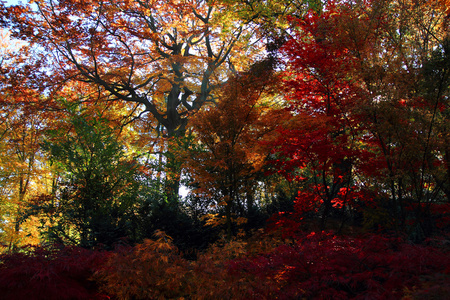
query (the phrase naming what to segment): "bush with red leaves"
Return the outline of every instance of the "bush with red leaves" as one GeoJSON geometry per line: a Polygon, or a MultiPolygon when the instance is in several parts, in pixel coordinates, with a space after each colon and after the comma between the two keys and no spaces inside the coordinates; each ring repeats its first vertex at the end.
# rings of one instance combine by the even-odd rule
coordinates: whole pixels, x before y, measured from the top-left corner
{"type": "Polygon", "coordinates": [[[333,234],[324,232],[307,234],[300,236],[294,244],[281,246],[272,252],[252,258],[247,258],[231,261],[229,265],[229,271],[242,278],[247,278],[248,286],[252,296],[261,299],[277,298],[282,299],[400,299],[404,296],[418,295],[422,296],[436,294],[450,296],[450,289],[444,287],[450,285],[450,258],[447,251],[430,246],[416,245],[410,244],[398,238],[369,235],[358,238],[337,236],[333,234]]]}
{"type": "Polygon", "coordinates": [[[89,250],[77,247],[66,247],[62,249],[46,249],[42,248],[28,249],[22,249],[28,251],[0,255],[0,294],[2,299],[21,300],[34,300],[43,299],[47,300],[82,299],[105,299],[107,297],[98,293],[96,283],[89,280],[97,268],[103,264],[109,255],[109,252],[89,250]]]}

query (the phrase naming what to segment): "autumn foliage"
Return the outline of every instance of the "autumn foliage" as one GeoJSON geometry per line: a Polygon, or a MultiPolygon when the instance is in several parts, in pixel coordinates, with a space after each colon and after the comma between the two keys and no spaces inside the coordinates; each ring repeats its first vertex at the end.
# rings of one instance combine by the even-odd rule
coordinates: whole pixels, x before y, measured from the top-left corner
{"type": "Polygon", "coordinates": [[[3,299],[99,299],[107,299],[106,295],[98,293],[97,284],[91,280],[92,276],[99,267],[106,262],[110,253],[94,250],[89,250],[77,247],[50,248],[33,247],[29,248],[23,248],[21,252],[0,255],[0,288],[3,299]]]}
{"type": "Polygon", "coordinates": [[[400,238],[380,235],[342,236],[327,232],[300,233],[290,237],[290,243],[284,243],[274,234],[256,234],[255,238],[244,241],[235,240],[227,243],[213,245],[193,262],[184,259],[169,237],[162,232],[157,232],[154,238],[134,247],[122,245],[113,252],[72,248],[50,251],[39,249],[25,253],[2,255],[2,264],[0,269],[1,287],[5,299],[105,299],[109,297],[120,299],[170,299],[186,297],[197,299],[247,299],[251,298],[266,299],[289,299],[303,297],[310,299],[398,299],[404,297],[419,299],[426,297],[442,298],[449,294],[448,284],[450,280],[450,262],[445,240],[429,240],[426,245],[413,245],[400,238]]]}
{"type": "Polygon", "coordinates": [[[22,6],[0,2],[0,225],[0,299],[446,299],[450,297],[450,104],[450,44],[448,0],[274,1],[198,1],[122,1],[36,0],[22,6]]]}
{"type": "MultiPolygon", "coordinates": [[[[275,129],[279,123],[283,121],[285,115],[281,110],[273,109],[278,105],[273,99],[278,80],[272,69],[273,60],[266,60],[257,63],[247,72],[238,74],[229,80],[220,93],[218,103],[198,112],[192,119],[190,123],[192,127],[195,142],[183,153],[185,161],[184,165],[191,179],[194,193],[211,201],[209,205],[224,209],[224,219],[227,230],[228,237],[231,238],[232,228],[232,219],[239,221],[239,217],[247,217],[254,204],[253,194],[256,182],[260,179],[272,146],[270,142],[274,140],[277,133],[275,129]],[[236,214],[239,206],[245,206],[246,214],[236,214]]],[[[223,223],[220,219],[211,223],[223,223]]]]}
{"type": "MultiPolygon", "coordinates": [[[[389,11],[374,2],[355,7],[330,2],[322,13],[310,11],[302,18],[291,18],[292,34],[281,50],[287,56],[284,84],[288,105],[287,110],[293,115],[292,119],[279,129],[281,134],[275,145],[273,164],[276,171],[284,175],[287,179],[299,182],[302,186],[295,203],[295,212],[302,218],[311,214],[320,217],[321,228],[325,229],[328,218],[337,217],[343,222],[358,218],[356,211],[363,212],[363,218],[374,228],[379,226],[385,229],[406,232],[414,239],[422,240],[436,230],[432,207],[448,202],[448,179],[447,142],[442,142],[441,137],[447,136],[448,119],[442,112],[448,109],[443,96],[448,90],[448,40],[442,35],[442,28],[436,25],[432,29],[435,33],[427,45],[438,49],[426,56],[412,57],[401,55],[387,55],[379,45],[387,45],[390,53],[402,54],[405,46],[425,52],[424,45],[419,45],[394,34],[399,21],[389,17],[389,11]],[[413,61],[422,60],[423,68],[414,67],[413,61]]],[[[416,19],[408,19],[412,27],[429,22],[426,14],[415,7],[411,12],[416,19]]],[[[431,8],[425,5],[421,7],[426,11],[431,8]]]]}
{"type": "Polygon", "coordinates": [[[312,299],[362,299],[366,298],[377,299],[397,299],[416,289],[420,289],[428,284],[424,278],[437,280],[434,290],[422,291],[424,295],[430,292],[433,296],[446,295],[449,291],[438,283],[441,279],[448,282],[449,262],[445,253],[435,248],[406,244],[402,239],[373,235],[362,237],[344,237],[325,232],[319,233],[301,234],[293,244],[280,246],[272,252],[252,258],[237,260],[230,263],[230,270],[244,277],[255,276],[255,281],[265,282],[252,292],[264,298],[275,298],[290,299],[298,297],[304,297],[312,299]]]}

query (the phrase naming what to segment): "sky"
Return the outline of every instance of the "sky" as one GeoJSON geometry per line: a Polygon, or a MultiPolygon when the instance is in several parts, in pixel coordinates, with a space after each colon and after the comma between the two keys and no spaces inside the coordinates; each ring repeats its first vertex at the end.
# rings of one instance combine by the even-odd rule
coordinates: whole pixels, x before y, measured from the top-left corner
{"type": "MultiPolygon", "coordinates": [[[[9,34],[7,34],[7,30],[5,29],[0,29],[0,45],[7,43],[12,44],[13,49],[15,47],[11,40],[15,41],[9,37],[9,34]]],[[[0,1],[4,2],[6,6],[18,5],[19,4],[24,4],[28,2],[27,0],[0,0],[0,1]]],[[[1,60],[1,56],[0,58],[1,60]]]]}
{"type": "Polygon", "coordinates": [[[19,2],[26,3],[27,1],[11,0],[6,0],[6,1],[4,0],[7,6],[14,5],[15,5],[19,4],[19,2]]]}

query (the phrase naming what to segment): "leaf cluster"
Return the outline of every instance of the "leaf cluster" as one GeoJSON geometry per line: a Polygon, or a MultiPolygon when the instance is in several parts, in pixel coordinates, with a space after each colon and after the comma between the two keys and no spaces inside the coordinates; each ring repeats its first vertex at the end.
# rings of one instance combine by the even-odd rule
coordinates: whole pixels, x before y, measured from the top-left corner
{"type": "Polygon", "coordinates": [[[107,252],[90,250],[77,247],[66,247],[62,249],[54,248],[28,248],[24,247],[21,252],[0,255],[0,288],[3,299],[98,299],[105,299],[106,295],[98,293],[96,284],[90,280],[96,269],[105,263],[109,255],[107,252]]]}

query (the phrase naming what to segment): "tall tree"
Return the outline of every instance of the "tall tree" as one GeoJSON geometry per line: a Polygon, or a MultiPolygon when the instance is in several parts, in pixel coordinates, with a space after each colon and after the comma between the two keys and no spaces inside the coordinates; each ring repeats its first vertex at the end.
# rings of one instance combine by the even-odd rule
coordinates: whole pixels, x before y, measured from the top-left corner
{"type": "MultiPolygon", "coordinates": [[[[3,37],[0,46],[0,151],[0,172],[1,200],[0,204],[1,214],[2,241],[10,250],[23,243],[29,243],[36,242],[36,239],[27,239],[23,229],[29,225],[24,216],[24,210],[31,197],[45,188],[48,169],[39,147],[44,129],[49,124],[49,115],[44,112],[38,112],[32,103],[38,102],[39,98],[35,92],[27,87],[26,75],[29,71],[25,62],[25,56],[29,53],[29,49],[23,44],[9,38],[9,34],[2,32],[3,37]]],[[[38,237],[30,233],[33,238],[38,237]]]]}
{"type": "Polygon", "coordinates": [[[285,75],[285,89],[292,120],[288,125],[280,129],[281,134],[275,148],[280,158],[276,163],[288,178],[304,181],[304,191],[300,192],[297,201],[297,209],[305,212],[316,209],[320,212],[321,228],[325,228],[326,222],[334,207],[342,207],[350,202],[350,191],[354,189],[353,172],[357,159],[356,141],[361,131],[361,119],[355,109],[365,95],[361,80],[351,76],[357,66],[357,61],[353,56],[348,54],[351,43],[348,32],[340,26],[340,22],[356,22],[363,27],[363,20],[370,20],[368,16],[359,19],[357,14],[350,15],[343,9],[331,3],[322,14],[311,11],[301,19],[291,18],[293,29],[290,38],[281,50],[287,59],[285,75]]]}
{"type": "Polygon", "coordinates": [[[380,190],[389,191],[386,201],[381,205],[393,219],[392,226],[398,229],[407,230],[416,240],[430,234],[433,229],[431,211],[431,207],[438,202],[447,201],[444,195],[448,180],[445,157],[448,131],[448,105],[447,101],[449,89],[448,72],[448,31],[446,27],[446,13],[437,5],[439,1],[380,1],[377,6],[384,11],[384,20],[379,32],[379,45],[383,46],[362,55],[360,72],[370,95],[365,108],[369,132],[366,140],[367,146],[377,153],[380,173],[370,173],[370,169],[374,169],[369,162],[367,170],[372,178],[377,178],[377,185],[380,190]]]}
{"type": "MultiPolygon", "coordinates": [[[[273,73],[271,61],[264,61],[256,64],[247,72],[239,74],[228,81],[221,91],[217,105],[206,108],[195,115],[191,123],[198,146],[187,152],[186,166],[192,179],[199,188],[195,191],[201,198],[211,199],[214,204],[224,208],[225,214],[225,226],[228,238],[232,237],[232,214],[239,212],[238,206],[244,207],[244,211],[250,212],[255,204],[253,199],[256,182],[264,166],[271,147],[268,141],[274,138],[275,129],[282,121],[283,112],[278,109],[274,96],[277,82],[276,77],[273,73]]],[[[245,212],[239,215],[245,217],[245,212]]]]}
{"type": "MultiPolygon", "coordinates": [[[[70,79],[96,84],[110,95],[109,99],[123,101],[133,104],[139,117],[148,114],[158,123],[156,127],[162,135],[171,138],[184,136],[189,115],[209,101],[214,101],[214,89],[227,78],[227,68],[241,70],[261,48],[258,43],[257,30],[241,21],[227,17],[227,6],[216,2],[199,0],[187,1],[87,1],[70,0],[64,1],[40,0],[34,2],[35,7],[11,7],[3,10],[3,18],[10,25],[15,36],[30,42],[39,44],[49,55],[49,67],[53,75],[53,80],[59,82],[70,79]]],[[[168,186],[168,192],[174,196],[178,194],[179,169],[177,163],[168,161],[174,175],[168,186]]],[[[174,156],[169,154],[166,159],[173,160],[174,156]]]]}
{"type": "Polygon", "coordinates": [[[1,196],[3,204],[2,217],[6,219],[3,225],[10,228],[4,232],[9,232],[8,241],[10,250],[22,242],[23,234],[21,234],[26,218],[24,219],[25,209],[31,197],[40,192],[44,189],[47,182],[46,177],[49,173],[39,145],[42,140],[42,134],[45,121],[42,115],[23,111],[21,107],[10,107],[7,109],[3,108],[2,112],[6,117],[2,126],[2,138],[0,142],[1,153],[0,157],[1,171],[0,176],[2,192],[1,196]]]}
{"type": "Polygon", "coordinates": [[[348,202],[352,198],[349,193],[363,187],[379,194],[381,200],[378,211],[385,211],[390,217],[392,227],[413,232],[418,226],[422,235],[430,232],[430,208],[432,204],[443,201],[447,179],[446,162],[447,125],[448,63],[446,34],[443,26],[444,14],[427,2],[374,1],[370,3],[329,3],[322,13],[311,13],[302,19],[295,19],[291,39],[282,47],[288,62],[286,86],[293,116],[294,127],[284,130],[280,151],[289,157],[280,163],[286,171],[311,168],[317,173],[314,185],[315,198],[302,193],[298,201],[300,207],[303,198],[305,206],[322,202],[322,221],[335,201],[348,202]],[[350,184],[352,174],[358,175],[355,187],[350,184]]]}

